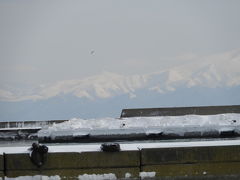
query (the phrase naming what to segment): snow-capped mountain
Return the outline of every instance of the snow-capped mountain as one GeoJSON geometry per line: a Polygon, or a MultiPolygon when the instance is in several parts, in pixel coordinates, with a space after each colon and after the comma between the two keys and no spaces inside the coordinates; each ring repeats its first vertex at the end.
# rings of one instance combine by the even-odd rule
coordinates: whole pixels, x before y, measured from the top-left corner
{"type": "Polygon", "coordinates": [[[191,60],[180,65],[156,72],[152,72],[147,74],[127,76],[110,72],[104,72],[101,74],[80,79],[60,81],[53,84],[40,85],[39,87],[35,88],[29,93],[24,93],[20,92],[16,93],[4,90],[0,90],[0,100],[5,101],[41,100],[53,97],[65,95],[73,95],[80,98],[86,98],[92,100],[99,98],[108,98],[126,94],[131,98],[136,97],[136,92],[143,89],[151,92],[152,91],[160,93],[165,93],[174,91],[181,87],[187,88],[198,87],[204,87],[211,88],[240,86],[240,50],[236,50],[231,52],[205,57],[198,57],[194,56],[191,60]]]}
{"type": "Polygon", "coordinates": [[[195,59],[189,63],[178,66],[164,71],[151,74],[151,78],[150,78],[153,82],[149,87],[150,89],[155,90],[159,92],[174,91],[177,87],[181,86],[189,88],[192,87],[198,87],[196,86],[203,87],[213,88],[220,87],[229,87],[236,86],[240,85],[240,51],[232,51],[234,52],[207,57],[200,57],[195,59]]]}

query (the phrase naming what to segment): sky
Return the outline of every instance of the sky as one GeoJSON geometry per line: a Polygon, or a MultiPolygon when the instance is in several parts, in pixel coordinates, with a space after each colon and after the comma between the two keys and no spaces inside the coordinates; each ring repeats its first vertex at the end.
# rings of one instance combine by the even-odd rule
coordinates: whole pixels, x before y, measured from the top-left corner
{"type": "Polygon", "coordinates": [[[114,73],[124,76],[143,75],[175,67],[185,63],[197,61],[203,57],[208,57],[218,54],[240,50],[240,1],[236,0],[180,0],[122,0],[118,1],[108,0],[69,0],[38,0],[34,1],[26,0],[0,0],[0,95],[17,94],[27,94],[37,88],[63,81],[82,79],[100,75],[106,72],[114,73]]]}

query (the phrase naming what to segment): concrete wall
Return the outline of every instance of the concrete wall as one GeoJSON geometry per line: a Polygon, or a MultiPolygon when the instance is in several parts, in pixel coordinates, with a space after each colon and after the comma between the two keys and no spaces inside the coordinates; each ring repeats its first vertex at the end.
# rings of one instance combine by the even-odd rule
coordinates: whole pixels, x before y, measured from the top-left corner
{"type": "Polygon", "coordinates": [[[155,116],[176,116],[192,114],[201,115],[211,115],[227,113],[240,113],[240,105],[235,105],[231,106],[208,106],[188,107],[179,107],[159,108],[154,108],[134,109],[123,109],[121,114],[121,118],[130,117],[136,117],[155,116]]]}
{"type": "Polygon", "coordinates": [[[2,176],[3,178],[4,174],[4,156],[2,155],[0,155],[0,180],[2,176]]]}
{"type": "Polygon", "coordinates": [[[199,147],[177,148],[167,148],[143,149],[141,153],[141,159],[142,171],[155,171],[157,174],[157,176],[186,176],[184,175],[193,176],[200,176],[209,175],[213,176],[220,175],[240,175],[240,146],[225,146],[221,147],[199,147]]]}
{"type": "Polygon", "coordinates": [[[31,175],[58,175],[66,179],[75,179],[80,175],[87,173],[88,174],[95,174],[114,173],[119,178],[124,178],[126,173],[130,173],[132,177],[138,178],[141,171],[150,172],[154,171],[159,179],[210,179],[240,179],[240,146],[221,146],[217,147],[198,147],[176,148],[164,148],[144,149],[137,151],[123,151],[111,153],[101,152],[64,153],[49,153],[46,164],[41,168],[36,167],[30,160],[29,154],[4,154],[5,162],[3,160],[3,155],[0,156],[0,170],[1,176],[13,177],[31,175]]]}
{"type": "Polygon", "coordinates": [[[96,152],[70,153],[49,153],[48,158],[46,164],[42,168],[38,168],[30,162],[29,154],[6,154],[6,176],[11,177],[21,176],[28,175],[34,175],[38,174],[51,176],[52,175],[59,175],[62,177],[68,177],[75,178],[79,175],[87,173],[90,174],[95,174],[114,173],[119,178],[125,177],[125,173],[130,173],[137,178],[139,172],[140,162],[139,156],[139,151],[122,151],[114,153],[96,152]]]}

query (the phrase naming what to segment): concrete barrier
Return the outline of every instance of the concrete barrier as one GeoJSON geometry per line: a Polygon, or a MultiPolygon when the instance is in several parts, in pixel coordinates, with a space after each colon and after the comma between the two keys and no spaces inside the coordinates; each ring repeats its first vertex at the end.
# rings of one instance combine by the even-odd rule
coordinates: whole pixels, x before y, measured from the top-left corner
{"type": "Polygon", "coordinates": [[[158,164],[187,163],[194,163],[215,162],[231,162],[235,161],[240,162],[240,146],[236,145],[238,146],[232,146],[200,147],[192,147],[170,148],[162,148],[146,149],[142,149],[141,155],[141,161],[142,165],[154,165],[158,164]]]}
{"type": "Polygon", "coordinates": [[[40,168],[36,167],[30,160],[29,154],[25,153],[19,154],[5,154],[0,156],[0,172],[5,176],[10,177],[44,175],[50,176],[58,175],[63,179],[77,179],[78,175],[89,174],[104,174],[111,173],[115,174],[117,178],[125,178],[127,173],[131,173],[131,178],[139,178],[139,174],[141,171],[150,172],[156,172],[156,176],[155,179],[169,179],[173,180],[198,179],[207,179],[211,180],[222,179],[240,179],[240,145],[232,145],[230,146],[220,146],[198,147],[183,147],[161,148],[151,148],[128,151],[123,151],[111,153],[94,151],[90,152],[75,153],[71,152],[52,153],[48,153],[47,162],[40,168]]]}
{"type": "Polygon", "coordinates": [[[138,117],[157,116],[177,116],[193,114],[198,115],[213,115],[227,113],[240,113],[240,105],[234,105],[230,106],[206,106],[186,107],[179,107],[159,108],[153,108],[133,109],[123,109],[121,114],[121,118],[134,117],[138,117]]]}
{"type": "Polygon", "coordinates": [[[131,173],[134,177],[138,176],[140,164],[139,151],[123,151],[114,153],[98,152],[93,152],[71,153],[49,153],[46,164],[43,167],[39,168],[32,164],[29,157],[29,154],[6,154],[6,176],[11,177],[21,176],[28,175],[38,175],[36,174],[45,175],[59,175],[62,177],[66,177],[71,176],[72,178],[76,178],[79,175],[87,173],[96,174],[113,173],[119,178],[124,178],[126,173],[131,173]]]}
{"type": "Polygon", "coordinates": [[[157,177],[165,177],[169,176],[173,177],[190,176],[211,176],[232,175],[240,177],[240,146],[221,146],[217,147],[197,147],[175,148],[162,148],[146,149],[142,149],[141,154],[141,171],[155,171],[157,177]]]}
{"type": "Polygon", "coordinates": [[[4,176],[4,156],[2,155],[0,155],[0,180],[2,176],[3,178],[4,176]]]}

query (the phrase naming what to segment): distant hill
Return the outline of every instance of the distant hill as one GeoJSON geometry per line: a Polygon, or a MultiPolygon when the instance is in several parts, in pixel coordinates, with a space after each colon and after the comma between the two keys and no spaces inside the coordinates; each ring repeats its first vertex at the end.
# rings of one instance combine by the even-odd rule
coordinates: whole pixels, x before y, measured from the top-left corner
{"type": "Polygon", "coordinates": [[[122,108],[143,107],[180,106],[203,105],[221,105],[240,104],[240,49],[227,53],[206,57],[202,57],[194,58],[180,65],[168,69],[141,75],[133,75],[125,76],[117,73],[105,72],[101,74],[81,79],[60,81],[52,84],[42,85],[27,92],[15,92],[8,90],[0,90],[0,120],[33,120],[56,119],[63,119],[75,117],[88,118],[90,117],[119,116],[122,108]]]}

